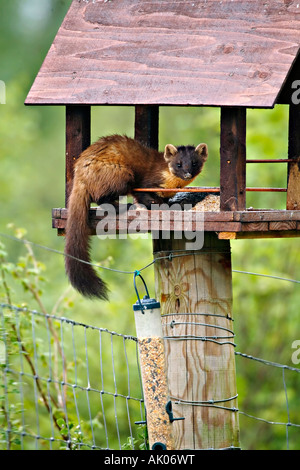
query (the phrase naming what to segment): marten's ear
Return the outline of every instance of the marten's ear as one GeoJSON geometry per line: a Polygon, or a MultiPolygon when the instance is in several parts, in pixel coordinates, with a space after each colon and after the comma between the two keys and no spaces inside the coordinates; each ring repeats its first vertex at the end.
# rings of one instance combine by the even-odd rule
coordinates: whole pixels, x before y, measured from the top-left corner
{"type": "Polygon", "coordinates": [[[208,149],[207,144],[203,143],[201,143],[196,147],[195,152],[198,153],[199,156],[204,163],[207,160],[208,156],[208,149]]]}
{"type": "Polygon", "coordinates": [[[167,162],[171,160],[178,152],[177,148],[173,145],[171,144],[167,144],[165,148],[164,157],[167,162]]]}

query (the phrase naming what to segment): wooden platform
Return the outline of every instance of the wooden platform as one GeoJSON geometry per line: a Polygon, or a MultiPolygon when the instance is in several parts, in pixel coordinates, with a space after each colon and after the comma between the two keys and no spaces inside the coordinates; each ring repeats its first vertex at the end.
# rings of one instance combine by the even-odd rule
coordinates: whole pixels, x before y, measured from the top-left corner
{"type": "MultiPolygon", "coordinates": [[[[152,231],[160,231],[164,230],[177,231],[183,231],[188,229],[192,231],[202,230],[210,232],[217,232],[219,237],[223,239],[260,238],[277,238],[296,237],[300,236],[300,210],[291,211],[289,210],[258,210],[209,212],[189,211],[166,211],[156,210],[150,211],[146,210],[125,212],[122,216],[115,217],[106,215],[97,215],[97,208],[90,208],[90,224],[96,235],[96,226],[99,222],[103,228],[106,224],[108,229],[107,233],[112,234],[117,233],[146,233],[152,231]],[[204,222],[202,226],[202,219],[204,222]]],[[[55,208],[52,212],[52,226],[57,229],[59,235],[63,235],[66,224],[67,214],[67,209],[63,208],[55,208]]]]}

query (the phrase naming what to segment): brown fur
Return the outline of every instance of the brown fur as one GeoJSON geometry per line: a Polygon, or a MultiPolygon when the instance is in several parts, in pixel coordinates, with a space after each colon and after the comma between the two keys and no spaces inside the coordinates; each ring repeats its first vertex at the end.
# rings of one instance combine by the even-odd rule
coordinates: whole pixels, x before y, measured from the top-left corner
{"type": "Polygon", "coordinates": [[[120,196],[132,194],[137,202],[149,208],[152,202],[160,203],[164,201],[163,194],[133,192],[134,188],[148,188],[155,187],[168,188],[183,187],[190,183],[201,172],[203,165],[207,158],[207,144],[201,144],[197,147],[175,147],[171,145],[167,145],[164,153],[145,147],[138,142],[125,136],[114,135],[101,138],[82,153],[75,164],[73,187],[71,193],[68,204],[68,217],[66,229],[65,260],[67,274],[73,287],[86,296],[107,299],[107,287],[90,265],[89,242],[88,210],[91,202],[99,204],[113,202],[120,196]],[[81,259],[87,263],[78,262],[75,258],[81,259]]]}

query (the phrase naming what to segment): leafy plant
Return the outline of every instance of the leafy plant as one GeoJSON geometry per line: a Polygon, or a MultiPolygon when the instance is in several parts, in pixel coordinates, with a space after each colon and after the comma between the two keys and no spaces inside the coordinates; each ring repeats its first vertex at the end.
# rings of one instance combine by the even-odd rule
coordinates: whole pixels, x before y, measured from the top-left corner
{"type": "Polygon", "coordinates": [[[139,424],[137,430],[137,436],[136,438],[129,436],[127,438],[127,442],[122,445],[122,449],[125,450],[133,450],[131,449],[140,450],[149,450],[148,436],[147,432],[147,428],[146,424],[139,424]]]}
{"type": "MultiPolygon", "coordinates": [[[[50,397],[37,373],[34,357],[34,350],[30,335],[30,322],[23,319],[17,322],[11,309],[5,307],[3,302],[3,316],[0,341],[1,349],[1,388],[0,405],[1,443],[5,442],[8,450],[20,445],[20,439],[12,436],[20,435],[22,427],[20,418],[21,406],[16,397],[20,392],[9,365],[20,352],[24,358],[35,381],[40,400],[58,432],[67,448],[75,448],[83,442],[83,436],[79,426],[75,426],[68,417],[68,426],[61,403],[68,403],[67,387],[62,387],[62,392],[58,386],[54,395],[53,390],[50,397]],[[8,400],[8,395],[13,395],[15,400],[8,400]]],[[[4,245],[0,242],[0,251],[1,297],[8,305],[13,305],[13,290],[9,281],[16,280],[27,294],[29,292],[31,296],[38,305],[40,311],[46,316],[49,329],[54,346],[55,364],[60,359],[63,368],[62,374],[67,380],[68,368],[73,367],[65,361],[64,354],[59,340],[58,331],[59,325],[50,317],[60,311],[72,306],[72,301],[65,293],[59,297],[49,315],[42,299],[43,290],[41,286],[46,282],[44,275],[45,265],[37,260],[30,244],[24,241],[26,251],[25,255],[19,257],[15,263],[7,261],[7,253],[4,245]]],[[[15,229],[15,236],[23,240],[26,233],[24,229],[15,229]]],[[[38,338],[36,347],[44,340],[38,338]]],[[[54,377],[54,382],[58,382],[60,377],[54,377]]]]}

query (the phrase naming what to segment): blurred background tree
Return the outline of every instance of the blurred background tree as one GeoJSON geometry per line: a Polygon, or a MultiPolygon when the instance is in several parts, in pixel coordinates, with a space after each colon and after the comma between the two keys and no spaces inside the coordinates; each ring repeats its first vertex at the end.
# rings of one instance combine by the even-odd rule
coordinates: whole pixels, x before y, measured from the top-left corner
{"type": "MultiPolygon", "coordinates": [[[[28,240],[62,251],[64,242],[51,227],[51,208],[64,206],[64,107],[24,107],[24,100],[72,0],[11,0],[0,4],[0,79],[6,84],[6,104],[0,105],[0,194],[1,208],[0,233],[13,234],[8,224],[26,228],[28,240]]],[[[250,275],[233,273],[235,325],[237,351],[292,366],[292,341],[300,339],[299,322],[299,284],[250,275]]],[[[196,144],[203,141],[208,143],[210,154],[205,170],[196,181],[197,185],[219,186],[219,110],[215,108],[166,108],[160,110],[160,149],[167,143],[180,144],[196,144]]],[[[287,413],[281,373],[237,357],[239,407],[250,414],[274,421],[287,421],[287,413]]],[[[105,271],[102,275],[109,284],[111,291],[109,303],[98,303],[85,300],[72,291],[73,307],[68,313],[74,319],[128,334],[135,334],[132,309],[135,298],[132,276],[105,271]]],[[[267,274],[300,280],[300,252],[298,239],[232,241],[233,269],[267,274]]],[[[283,158],[287,156],[287,107],[277,105],[274,110],[252,110],[248,111],[247,149],[249,158],[283,158]]],[[[146,265],[152,258],[152,244],[150,239],[93,241],[93,257],[96,262],[116,269],[132,271],[146,265]]],[[[244,449],[284,449],[286,445],[286,430],[284,426],[273,426],[241,416],[241,444],[244,449]]],[[[134,108],[98,107],[92,110],[92,139],[115,132],[133,136],[134,108]]],[[[47,284],[43,294],[44,305],[50,309],[68,285],[64,272],[64,257],[36,248],[36,255],[46,266],[47,284]]],[[[286,186],[286,166],[271,165],[248,165],[247,186],[286,186]]],[[[247,206],[284,209],[285,205],[285,194],[247,194],[247,206]]],[[[300,423],[299,402],[299,373],[286,377],[291,422],[300,423]]],[[[29,295],[17,283],[11,296],[15,304],[33,304],[29,295]]],[[[10,259],[16,261],[25,248],[13,241],[5,241],[10,259]]],[[[154,294],[153,269],[149,268],[143,273],[150,290],[154,294]]],[[[299,433],[291,430],[290,448],[300,449],[299,433]]]]}

